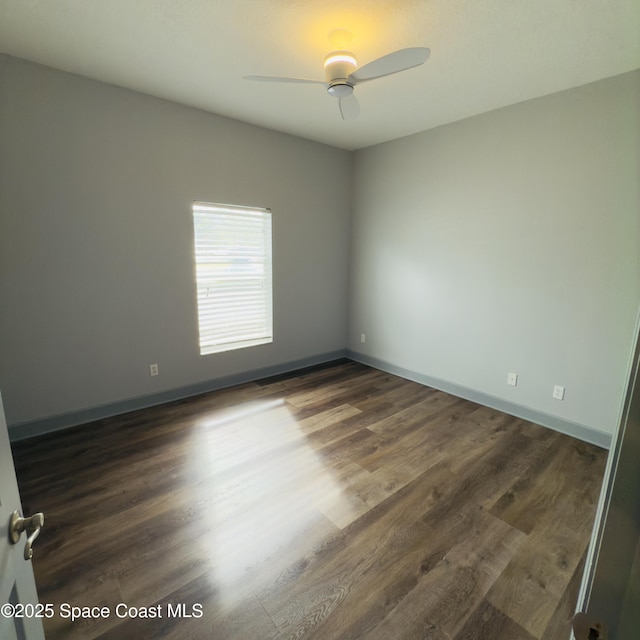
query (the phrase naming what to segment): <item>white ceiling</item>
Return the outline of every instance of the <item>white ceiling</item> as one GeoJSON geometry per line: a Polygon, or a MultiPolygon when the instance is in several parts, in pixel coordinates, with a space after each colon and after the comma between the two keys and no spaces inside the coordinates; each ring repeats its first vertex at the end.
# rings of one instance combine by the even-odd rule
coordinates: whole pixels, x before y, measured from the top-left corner
{"type": "Polygon", "coordinates": [[[640,0],[0,0],[0,52],[270,128],[348,149],[364,147],[522,101],[640,68],[640,0]],[[341,121],[336,101],[318,85],[256,83],[242,79],[246,75],[280,75],[323,79],[324,56],[336,48],[328,34],[339,27],[353,34],[348,46],[361,65],[394,50],[418,45],[431,48],[431,57],[423,66],[356,87],[362,113],[356,121],[341,121]]]}

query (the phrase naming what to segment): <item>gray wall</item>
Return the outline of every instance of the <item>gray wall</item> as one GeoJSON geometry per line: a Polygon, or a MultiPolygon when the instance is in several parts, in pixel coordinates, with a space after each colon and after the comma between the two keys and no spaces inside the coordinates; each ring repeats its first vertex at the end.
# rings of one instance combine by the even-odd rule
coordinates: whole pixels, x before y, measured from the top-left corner
{"type": "Polygon", "coordinates": [[[636,72],[523,103],[355,153],[351,262],[349,348],[363,357],[426,377],[447,389],[471,390],[493,404],[511,403],[534,410],[546,422],[560,421],[610,434],[617,423],[640,298],[640,72],[636,72]],[[567,388],[563,402],[551,398],[554,384],[567,388]],[[507,372],[519,373],[518,387],[506,386],[507,372]]]}
{"type": "Polygon", "coordinates": [[[344,351],[346,336],[351,153],[248,125],[0,55],[0,385],[10,426],[161,392],[243,372],[344,351]],[[199,356],[193,263],[191,205],[193,199],[273,208],[274,278],[274,344],[204,357],[199,356]],[[160,376],[149,376],[149,363],[159,363],[160,376]]]}
{"type": "Polygon", "coordinates": [[[503,109],[352,154],[0,55],[0,385],[10,426],[72,414],[232,378],[236,375],[331,357],[348,347],[352,353],[494,404],[530,409],[545,424],[576,424],[609,435],[617,420],[640,295],[639,93],[640,73],[636,72],[503,109]],[[274,345],[202,357],[198,353],[190,205],[193,199],[272,207],[274,214],[274,345]],[[565,401],[550,398],[554,384],[566,386],[565,401]],[[505,385],[508,371],[520,374],[517,388],[505,385]],[[147,365],[158,362],[161,376],[151,379],[147,365]]]}

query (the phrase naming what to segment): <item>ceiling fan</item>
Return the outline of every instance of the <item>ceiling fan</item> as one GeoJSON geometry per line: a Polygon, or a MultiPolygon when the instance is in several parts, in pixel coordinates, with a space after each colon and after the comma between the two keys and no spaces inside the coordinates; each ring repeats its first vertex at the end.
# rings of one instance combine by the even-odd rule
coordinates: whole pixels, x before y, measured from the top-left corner
{"type": "Polygon", "coordinates": [[[353,120],[359,115],[360,109],[359,104],[353,90],[358,84],[393,74],[422,65],[428,59],[431,49],[422,47],[413,47],[395,51],[376,59],[363,66],[358,68],[355,56],[347,51],[335,51],[327,55],[324,62],[325,76],[325,81],[311,79],[253,75],[244,77],[248,80],[267,82],[301,83],[306,84],[322,84],[331,96],[338,98],[341,116],[345,120],[353,120]]]}

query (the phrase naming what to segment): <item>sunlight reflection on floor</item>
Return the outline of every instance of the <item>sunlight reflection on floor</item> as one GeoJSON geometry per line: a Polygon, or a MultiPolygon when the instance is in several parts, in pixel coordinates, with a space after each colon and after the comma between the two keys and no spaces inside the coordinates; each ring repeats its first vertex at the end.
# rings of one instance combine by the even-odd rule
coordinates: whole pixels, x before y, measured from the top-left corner
{"type": "Polygon", "coordinates": [[[222,410],[202,421],[193,433],[192,464],[194,501],[210,505],[201,519],[212,534],[196,538],[212,569],[211,576],[220,595],[221,604],[230,604],[250,589],[250,577],[257,567],[266,562],[324,513],[349,509],[348,500],[339,481],[315,451],[283,399],[247,403],[239,408],[222,410]]]}

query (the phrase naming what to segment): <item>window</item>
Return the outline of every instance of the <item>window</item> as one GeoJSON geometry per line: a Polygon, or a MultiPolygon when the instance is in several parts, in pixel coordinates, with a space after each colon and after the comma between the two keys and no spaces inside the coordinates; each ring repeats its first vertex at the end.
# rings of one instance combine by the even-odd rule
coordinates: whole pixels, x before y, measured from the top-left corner
{"type": "Polygon", "coordinates": [[[260,209],[195,202],[193,208],[200,353],[203,355],[273,342],[272,322],[271,213],[268,209],[260,209]]]}

